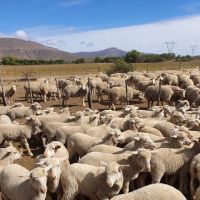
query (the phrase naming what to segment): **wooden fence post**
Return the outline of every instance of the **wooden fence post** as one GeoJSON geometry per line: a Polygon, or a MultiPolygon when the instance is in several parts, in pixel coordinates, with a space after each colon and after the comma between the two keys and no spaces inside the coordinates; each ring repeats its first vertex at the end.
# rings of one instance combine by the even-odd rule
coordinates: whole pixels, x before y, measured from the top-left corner
{"type": "Polygon", "coordinates": [[[88,100],[88,106],[91,110],[92,108],[92,103],[91,92],[91,88],[92,90],[91,85],[90,78],[88,78],[88,96],[87,94],[88,100]]]}
{"type": "Polygon", "coordinates": [[[161,92],[162,82],[163,78],[162,75],[160,75],[159,80],[159,90],[158,103],[158,107],[160,104],[161,92]]]}
{"type": "Polygon", "coordinates": [[[7,106],[7,103],[5,95],[4,86],[2,78],[0,78],[1,85],[2,91],[2,95],[3,105],[6,106],[7,106]]]}
{"type": "Polygon", "coordinates": [[[60,90],[58,86],[58,83],[57,78],[55,78],[57,90],[59,101],[59,105],[60,111],[62,109],[61,100],[61,94],[60,90]]]}
{"type": "Polygon", "coordinates": [[[128,94],[128,85],[127,80],[125,80],[126,94],[126,105],[129,105],[128,94]]]}
{"type": "Polygon", "coordinates": [[[50,79],[52,75],[51,70],[51,66],[49,66],[49,71],[50,79]]]}
{"type": "Polygon", "coordinates": [[[29,77],[27,74],[26,76],[28,84],[30,97],[31,101],[32,104],[33,102],[33,96],[30,82],[29,77]]]}

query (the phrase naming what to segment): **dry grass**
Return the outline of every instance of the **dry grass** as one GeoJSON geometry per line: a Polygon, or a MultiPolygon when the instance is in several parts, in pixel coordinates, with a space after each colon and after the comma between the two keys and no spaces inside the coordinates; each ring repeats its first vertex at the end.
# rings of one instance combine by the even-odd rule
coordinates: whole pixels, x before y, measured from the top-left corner
{"type": "MultiPolygon", "coordinates": [[[[52,65],[46,65],[24,66],[1,66],[0,69],[0,73],[2,77],[20,77],[18,78],[24,77],[24,73],[29,72],[33,76],[37,77],[46,76],[55,76],[60,77],[68,75],[79,75],[96,74],[100,72],[104,72],[113,64],[102,64],[93,63],[89,64],[74,64],[52,65]]],[[[176,62],[154,63],[140,63],[134,64],[134,70],[137,71],[151,71],[172,70],[177,70],[190,68],[194,68],[200,66],[200,62],[198,61],[192,61],[194,62],[190,62],[180,63],[176,62]]]]}

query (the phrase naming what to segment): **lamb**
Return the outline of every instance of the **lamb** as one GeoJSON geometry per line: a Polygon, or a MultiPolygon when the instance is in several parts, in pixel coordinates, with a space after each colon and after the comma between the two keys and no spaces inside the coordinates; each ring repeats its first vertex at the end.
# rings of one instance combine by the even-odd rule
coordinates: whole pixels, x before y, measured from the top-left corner
{"type": "Polygon", "coordinates": [[[24,106],[13,108],[8,112],[8,116],[10,117],[12,121],[19,118],[30,117],[32,115],[36,114],[37,111],[41,109],[41,105],[38,103],[36,102],[32,104],[31,107],[26,107],[24,106]]]}
{"type": "Polygon", "coordinates": [[[119,193],[122,187],[123,183],[123,177],[122,170],[124,166],[121,166],[114,162],[109,162],[111,163],[102,163],[103,167],[97,167],[79,163],[73,164],[66,169],[68,170],[64,170],[61,175],[61,181],[63,189],[63,200],[73,200],[79,194],[81,194],[92,199],[97,199],[101,200],[105,199],[109,199],[119,193]]]}
{"type": "Polygon", "coordinates": [[[155,128],[153,127],[147,126],[149,125],[145,126],[145,122],[142,121],[142,119],[136,117],[132,119],[129,119],[129,126],[128,130],[143,132],[149,133],[155,135],[155,136],[159,136],[161,137],[163,136],[161,132],[155,128]]]}
{"type": "Polygon", "coordinates": [[[155,85],[155,81],[153,78],[152,80],[146,81],[139,81],[135,86],[135,88],[142,92],[144,94],[145,91],[147,87],[151,85],[155,85]]]}
{"type": "Polygon", "coordinates": [[[101,139],[102,138],[95,138],[82,133],[76,133],[70,136],[67,142],[67,149],[69,153],[69,157],[70,159],[76,154],[77,154],[81,157],[82,157],[87,154],[88,150],[93,146],[94,146],[98,144],[107,144],[115,146],[119,143],[123,141],[120,137],[121,132],[117,129],[114,129],[109,132],[107,136],[101,139]]]}
{"type": "Polygon", "coordinates": [[[175,129],[175,125],[169,122],[160,122],[156,124],[153,126],[153,127],[157,129],[161,132],[164,137],[170,137],[171,133],[172,133],[171,130],[175,129]]]}
{"type": "Polygon", "coordinates": [[[16,148],[12,146],[12,142],[8,147],[4,148],[0,148],[0,172],[7,166],[10,164],[11,164],[16,160],[17,160],[21,159],[22,155],[21,154],[16,148]]]}
{"type": "Polygon", "coordinates": [[[36,157],[36,161],[35,161],[36,163],[43,159],[43,158],[47,158],[54,157],[60,159],[61,159],[60,161],[62,161],[62,159],[63,158],[69,159],[69,154],[65,146],[61,143],[57,141],[54,141],[50,143],[46,145],[45,144],[45,149],[43,154],[36,157]]]}
{"type": "MultiPolygon", "coordinates": [[[[83,125],[86,127],[84,128],[89,128],[94,125],[95,127],[98,123],[98,115],[93,115],[88,117],[88,120],[93,120],[88,122],[90,122],[90,124],[84,124],[85,117],[81,111],[80,111],[75,114],[75,119],[73,122],[67,123],[57,122],[43,123],[43,128],[42,126],[43,132],[43,137],[42,135],[43,145],[45,145],[46,141],[46,137],[47,139],[47,143],[51,142],[56,136],[57,133],[55,132],[61,132],[65,130],[70,130],[71,127],[78,126],[74,128],[76,130],[82,130],[83,125]]],[[[81,131],[76,131],[79,132],[81,131]]],[[[73,130],[73,128],[71,129],[73,130]]]]}
{"type": "Polygon", "coordinates": [[[58,79],[57,81],[59,90],[62,92],[67,85],[72,85],[72,82],[66,79],[58,79]]]}
{"type": "MultiPolygon", "coordinates": [[[[9,105],[11,103],[13,103],[12,98],[16,92],[16,85],[11,85],[13,86],[4,88],[4,89],[5,96],[8,100],[9,105]]],[[[3,97],[3,94],[1,90],[0,93],[0,97],[3,97]]]]}
{"type": "Polygon", "coordinates": [[[178,84],[178,76],[176,74],[162,73],[163,78],[162,83],[165,85],[173,85],[177,86],[178,84]]]}
{"type": "MultiPolygon", "coordinates": [[[[20,139],[21,143],[22,144],[24,144],[30,156],[33,156],[32,152],[30,150],[29,145],[27,141],[27,139],[30,139],[32,135],[33,134],[34,134],[41,125],[37,118],[31,117],[29,118],[27,118],[27,124],[23,125],[9,124],[0,124],[0,144],[1,144],[6,141],[10,141],[18,139],[20,139]]],[[[22,146],[21,147],[21,152],[22,150],[22,146]]]]}
{"type": "Polygon", "coordinates": [[[46,196],[47,188],[46,184],[47,182],[47,172],[50,168],[51,167],[45,168],[41,168],[39,167],[34,169],[30,171],[19,165],[15,164],[12,164],[3,169],[3,170],[0,175],[0,180],[1,196],[3,199],[18,200],[36,199],[41,200],[45,200],[46,196]]]}
{"type": "MultiPolygon", "coordinates": [[[[115,87],[110,90],[109,98],[110,96],[109,109],[110,109],[112,104],[113,110],[115,110],[115,105],[113,104],[119,103],[117,102],[121,99],[125,99],[126,97],[126,88],[124,87],[115,87]]],[[[128,86],[127,94],[128,100],[127,98],[128,102],[130,100],[136,99],[140,101],[141,100],[143,100],[143,97],[141,92],[133,88],[129,87],[128,86]]]]}
{"type": "Polygon", "coordinates": [[[158,200],[167,200],[171,199],[176,200],[186,200],[182,193],[173,187],[168,185],[159,183],[160,184],[157,184],[149,185],[134,191],[127,194],[122,194],[114,197],[110,199],[113,200],[151,200],[149,199],[158,200]]]}
{"type": "Polygon", "coordinates": [[[191,178],[190,183],[190,192],[192,197],[194,197],[196,189],[195,186],[195,180],[199,181],[198,182],[197,187],[199,186],[200,180],[200,154],[197,154],[192,160],[190,166],[190,174],[191,178]]]}
{"type": "MultiPolygon", "coordinates": [[[[33,94],[40,95],[41,97],[42,93],[41,95],[41,91],[40,89],[42,84],[46,84],[47,79],[46,81],[46,79],[44,80],[32,82],[30,84],[32,94],[35,95],[33,94]]],[[[29,84],[27,83],[24,84],[25,96],[25,100],[28,100],[28,95],[29,97],[30,91],[29,84]]]]}
{"type": "Polygon", "coordinates": [[[108,163],[109,162],[116,162],[120,164],[124,164],[129,166],[127,167],[122,170],[124,178],[123,188],[123,192],[126,193],[129,191],[129,185],[130,181],[136,179],[142,171],[147,171],[147,172],[151,171],[151,164],[150,166],[151,155],[155,152],[145,149],[142,150],[138,150],[137,152],[133,152],[130,154],[117,154],[117,155],[105,153],[97,152],[92,152],[86,155],[79,160],[79,163],[85,164],[89,164],[95,166],[100,166],[101,164],[100,160],[101,161],[108,163]]]}
{"type": "Polygon", "coordinates": [[[155,148],[155,143],[148,137],[150,136],[143,135],[139,135],[135,137],[134,136],[134,141],[128,144],[123,148],[121,148],[113,146],[102,144],[94,146],[88,150],[88,153],[93,152],[114,153],[112,154],[124,153],[130,151],[137,151],[139,149],[144,148],[154,150],[155,148]]]}
{"type": "Polygon", "coordinates": [[[60,182],[60,178],[61,174],[62,166],[61,166],[63,161],[66,159],[68,160],[68,158],[62,157],[64,158],[60,159],[53,157],[49,157],[51,158],[47,158],[40,160],[40,162],[35,163],[35,167],[50,167],[49,172],[48,170],[47,181],[47,189],[48,193],[56,193],[57,197],[57,199],[61,199],[62,197],[62,190],[60,182]]]}
{"type": "Polygon", "coordinates": [[[17,103],[11,106],[0,106],[0,115],[7,115],[8,113],[12,108],[24,106],[22,103],[17,103]]]}
{"type": "Polygon", "coordinates": [[[185,79],[183,79],[181,84],[180,85],[181,88],[186,89],[187,87],[194,86],[194,85],[193,81],[189,78],[185,79]]]}
{"type": "Polygon", "coordinates": [[[187,99],[190,103],[190,104],[194,103],[194,102],[199,95],[200,93],[200,89],[194,86],[188,86],[186,89],[186,96],[185,94],[186,101],[187,99]]]}
{"type": "Polygon", "coordinates": [[[103,99],[102,95],[106,94],[107,96],[109,94],[110,90],[108,83],[103,82],[100,82],[96,83],[96,89],[97,99],[99,103],[101,98],[102,101],[103,99]]]}
{"type": "Polygon", "coordinates": [[[10,118],[6,115],[1,115],[0,118],[0,124],[12,124],[12,122],[10,118]]]}
{"type": "Polygon", "coordinates": [[[164,174],[168,175],[172,175],[181,170],[179,174],[180,176],[180,183],[179,187],[180,191],[183,191],[183,187],[185,179],[185,175],[186,173],[183,169],[190,163],[194,156],[198,154],[200,150],[199,140],[194,142],[191,147],[184,148],[180,149],[172,149],[164,148],[156,150],[158,151],[158,152],[152,155],[151,162],[151,171],[150,173],[152,177],[152,183],[159,183],[164,174]]]}
{"type": "MultiPolygon", "coordinates": [[[[170,104],[172,99],[175,98],[178,100],[178,98],[179,100],[181,96],[182,98],[182,94],[180,97],[180,93],[179,91],[175,92],[173,91],[171,87],[167,85],[163,85],[162,87],[161,85],[160,94],[160,100],[162,104],[163,107],[163,102],[168,102],[166,103],[170,104]]],[[[157,86],[148,86],[146,90],[145,91],[145,97],[147,98],[148,104],[148,109],[150,106],[150,102],[152,107],[154,102],[154,101],[158,101],[159,95],[159,86],[155,85],[157,86]]]]}
{"type": "Polygon", "coordinates": [[[63,91],[64,95],[63,98],[63,102],[62,104],[64,108],[65,100],[67,101],[70,97],[81,97],[82,99],[82,104],[85,108],[85,105],[84,96],[86,96],[88,92],[88,87],[87,89],[86,85],[69,85],[65,87],[63,91]]]}

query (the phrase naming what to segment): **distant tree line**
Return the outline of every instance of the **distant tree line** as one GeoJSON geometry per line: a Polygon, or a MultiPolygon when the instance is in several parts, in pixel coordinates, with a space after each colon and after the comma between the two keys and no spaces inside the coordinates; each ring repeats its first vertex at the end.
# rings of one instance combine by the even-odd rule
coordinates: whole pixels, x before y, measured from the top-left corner
{"type": "Polygon", "coordinates": [[[4,65],[40,65],[55,64],[63,64],[66,62],[63,60],[48,60],[50,61],[42,60],[34,60],[22,59],[18,59],[14,57],[3,57],[1,63],[4,65]]]}
{"type": "Polygon", "coordinates": [[[103,58],[97,57],[94,59],[94,63],[113,63],[120,59],[126,62],[127,63],[150,63],[161,62],[172,61],[185,62],[189,61],[193,59],[194,58],[188,55],[184,56],[179,56],[181,55],[176,56],[174,53],[168,54],[169,53],[157,54],[145,54],[140,52],[136,50],[131,50],[133,51],[128,52],[125,56],[121,58],[117,57],[109,57],[103,58]]]}
{"type": "Polygon", "coordinates": [[[123,57],[104,57],[106,58],[97,57],[93,59],[89,59],[85,60],[84,58],[76,58],[78,59],[71,61],[73,62],[67,62],[61,59],[59,60],[48,60],[50,61],[42,60],[36,60],[20,59],[13,57],[3,57],[1,62],[0,64],[7,65],[35,65],[64,64],[70,63],[74,64],[93,63],[114,63],[119,61],[120,60],[126,63],[149,63],[164,62],[168,61],[185,62],[190,61],[194,59],[200,59],[199,57],[191,57],[190,55],[182,56],[178,55],[177,57],[174,53],[169,54],[165,53],[161,54],[145,54],[140,52],[136,50],[133,50],[129,52],[123,57]]]}

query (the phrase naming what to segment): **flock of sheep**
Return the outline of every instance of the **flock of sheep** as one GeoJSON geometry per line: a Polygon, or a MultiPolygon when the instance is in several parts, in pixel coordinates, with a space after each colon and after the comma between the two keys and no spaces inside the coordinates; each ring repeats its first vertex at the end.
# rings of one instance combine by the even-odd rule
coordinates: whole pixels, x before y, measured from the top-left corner
{"type": "Polygon", "coordinates": [[[200,96],[200,74],[198,70],[179,72],[157,72],[153,73],[133,72],[126,74],[114,74],[109,77],[104,74],[99,74],[90,79],[90,86],[87,78],[64,79],[40,78],[24,85],[26,101],[33,97],[35,102],[30,106],[26,106],[21,103],[14,103],[12,98],[16,91],[16,85],[4,88],[5,96],[11,105],[0,107],[0,191],[2,200],[49,200],[53,199],[68,200],[80,199],[103,200],[109,199],[116,200],[172,200],[200,199],[200,120],[199,116],[200,96]],[[83,106],[85,106],[84,99],[90,90],[93,99],[96,93],[97,101],[107,100],[110,108],[102,111],[86,108],[73,114],[65,102],[72,97],[81,97],[83,106]],[[37,100],[45,102],[52,97],[57,98],[63,98],[63,109],[57,112],[50,108],[43,109],[37,100]],[[16,160],[20,160],[25,153],[34,158],[34,166],[31,171],[18,164],[14,164],[16,160]],[[146,110],[141,110],[129,102],[144,101],[145,97],[148,104],[146,110]],[[29,146],[31,141],[35,142],[43,154],[36,156],[29,146]],[[115,110],[115,104],[125,103],[123,110],[115,110]],[[20,148],[16,147],[15,141],[20,141],[20,148]]]}

